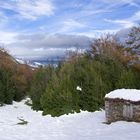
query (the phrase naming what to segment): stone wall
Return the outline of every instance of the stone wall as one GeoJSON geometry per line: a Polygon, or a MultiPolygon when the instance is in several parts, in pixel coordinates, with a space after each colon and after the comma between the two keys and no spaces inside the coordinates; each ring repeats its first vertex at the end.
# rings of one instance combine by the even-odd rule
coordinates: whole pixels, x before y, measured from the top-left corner
{"type": "Polygon", "coordinates": [[[116,99],[107,99],[109,98],[105,99],[105,105],[106,119],[107,123],[109,123],[122,120],[129,121],[133,121],[140,122],[140,104],[132,102],[126,100],[116,99]]]}
{"type": "Polygon", "coordinates": [[[123,104],[124,103],[112,100],[108,100],[104,102],[106,103],[105,104],[106,118],[107,122],[110,122],[108,123],[120,120],[122,120],[123,108],[122,109],[123,104]]]}
{"type": "Polygon", "coordinates": [[[134,105],[133,108],[133,117],[134,121],[139,122],[140,122],[140,105],[134,105]]]}

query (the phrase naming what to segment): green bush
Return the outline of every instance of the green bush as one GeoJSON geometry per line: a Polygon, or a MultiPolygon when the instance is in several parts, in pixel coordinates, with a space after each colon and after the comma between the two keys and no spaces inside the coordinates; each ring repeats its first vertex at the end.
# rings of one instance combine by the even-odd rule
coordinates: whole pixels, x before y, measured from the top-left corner
{"type": "Polygon", "coordinates": [[[52,74],[53,68],[50,66],[46,68],[42,68],[42,67],[38,69],[33,78],[30,89],[29,94],[32,100],[33,104],[32,103],[32,108],[36,110],[41,110],[42,108],[40,103],[40,99],[42,95],[45,91],[47,85],[49,81],[52,74]]]}
{"type": "Polygon", "coordinates": [[[33,86],[35,91],[33,92],[33,96],[37,97],[36,100],[38,103],[37,105],[33,97],[33,106],[35,103],[40,110],[40,106],[43,111],[43,115],[50,114],[53,116],[59,116],[65,114],[76,112],[80,112],[80,110],[94,111],[104,107],[104,98],[105,94],[113,90],[120,88],[140,88],[140,78],[138,73],[134,70],[133,64],[129,66],[129,62],[132,62],[130,53],[132,52],[128,52],[123,48],[114,42],[106,40],[98,40],[98,45],[100,44],[100,48],[95,50],[94,47],[98,47],[97,45],[93,46],[94,53],[92,51],[88,53],[72,55],[68,60],[52,70],[51,74],[45,76],[50,78],[47,82],[46,86],[44,86],[43,90],[38,91],[40,88],[39,84],[41,80],[33,80],[37,81],[37,85],[33,86]],[[81,90],[77,90],[77,86],[81,88],[81,90]],[[38,87],[38,89],[35,88],[38,87]],[[103,52],[102,50],[103,47],[103,52]]]}

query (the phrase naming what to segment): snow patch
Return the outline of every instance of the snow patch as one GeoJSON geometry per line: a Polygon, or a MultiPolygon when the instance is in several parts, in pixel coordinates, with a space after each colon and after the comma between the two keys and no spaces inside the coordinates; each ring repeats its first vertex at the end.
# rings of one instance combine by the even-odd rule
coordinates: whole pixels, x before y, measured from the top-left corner
{"type": "Polygon", "coordinates": [[[37,68],[41,66],[46,66],[43,64],[38,62],[34,62],[21,59],[16,58],[16,61],[21,64],[26,64],[33,68],[37,68]]]}
{"type": "Polygon", "coordinates": [[[127,100],[136,101],[140,101],[140,90],[134,89],[118,89],[116,90],[109,92],[111,93],[106,94],[105,98],[110,98],[114,99],[117,98],[127,100]]]}
{"type": "Polygon", "coordinates": [[[77,85],[76,90],[81,91],[82,91],[82,89],[79,85],[78,87],[77,85]]]}
{"type": "Polygon", "coordinates": [[[17,59],[16,57],[16,61],[21,64],[25,64],[25,61],[21,59],[17,59]]]}

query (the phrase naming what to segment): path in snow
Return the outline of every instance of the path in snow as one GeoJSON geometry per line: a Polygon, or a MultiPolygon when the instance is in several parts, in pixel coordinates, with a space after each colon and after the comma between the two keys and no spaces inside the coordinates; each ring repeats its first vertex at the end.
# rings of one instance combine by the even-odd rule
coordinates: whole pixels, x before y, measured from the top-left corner
{"type": "Polygon", "coordinates": [[[24,104],[25,100],[19,103],[15,102],[14,103],[13,105],[7,105],[3,107],[0,107],[0,140],[128,140],[126,139],[135,140],[140,140],[140,125],[139,123],[129,122],[124,122],[120,121],[120,122],[113,123],[109,125],[103,123],[105,120],[104,115],[104,111],[96,112],[92,113],[86,112],[82,112],[78,114],[62,115],[64,116],[58,117],[54,117],[54,118],[49,115],[47,116],[43,116],[42,117],[41,112],[38,112],[32,111],[30,107],[24,104]],[[23,119],[29,123],[26,125],[17,125],[21,121],[18,119],[23,119]]]}

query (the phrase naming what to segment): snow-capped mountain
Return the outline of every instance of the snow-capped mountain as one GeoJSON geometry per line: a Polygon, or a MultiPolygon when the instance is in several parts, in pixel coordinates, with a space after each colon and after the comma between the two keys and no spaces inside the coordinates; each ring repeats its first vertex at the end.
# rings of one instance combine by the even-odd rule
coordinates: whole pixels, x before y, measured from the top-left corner
{"type": "Polygon", "coordinates": [[[16,61],[21,64],[26,64],[32,67],[38,68],[37,67],[43,66],[45,65],[38,62],[35,62],[27,60],[23,60],[23,59],[16,58],[16,61]]]}
{"type": "Polygon", "coordinates": [[[37,59],[33,59],[29,60],[20,58],[16,58],[16,61],[21,64],[26,64],[32,67],[37,68],[41,66],[44,66],[42,67],[49,65],[49,64],[55,66],[57,66],[59,62],[63,61],[64,60],[66,59],[63,57],[59,58],[61,57],[57,58],[58,57],[54,58],[48,58],[44,59],[46,58],[37,59]]]}

